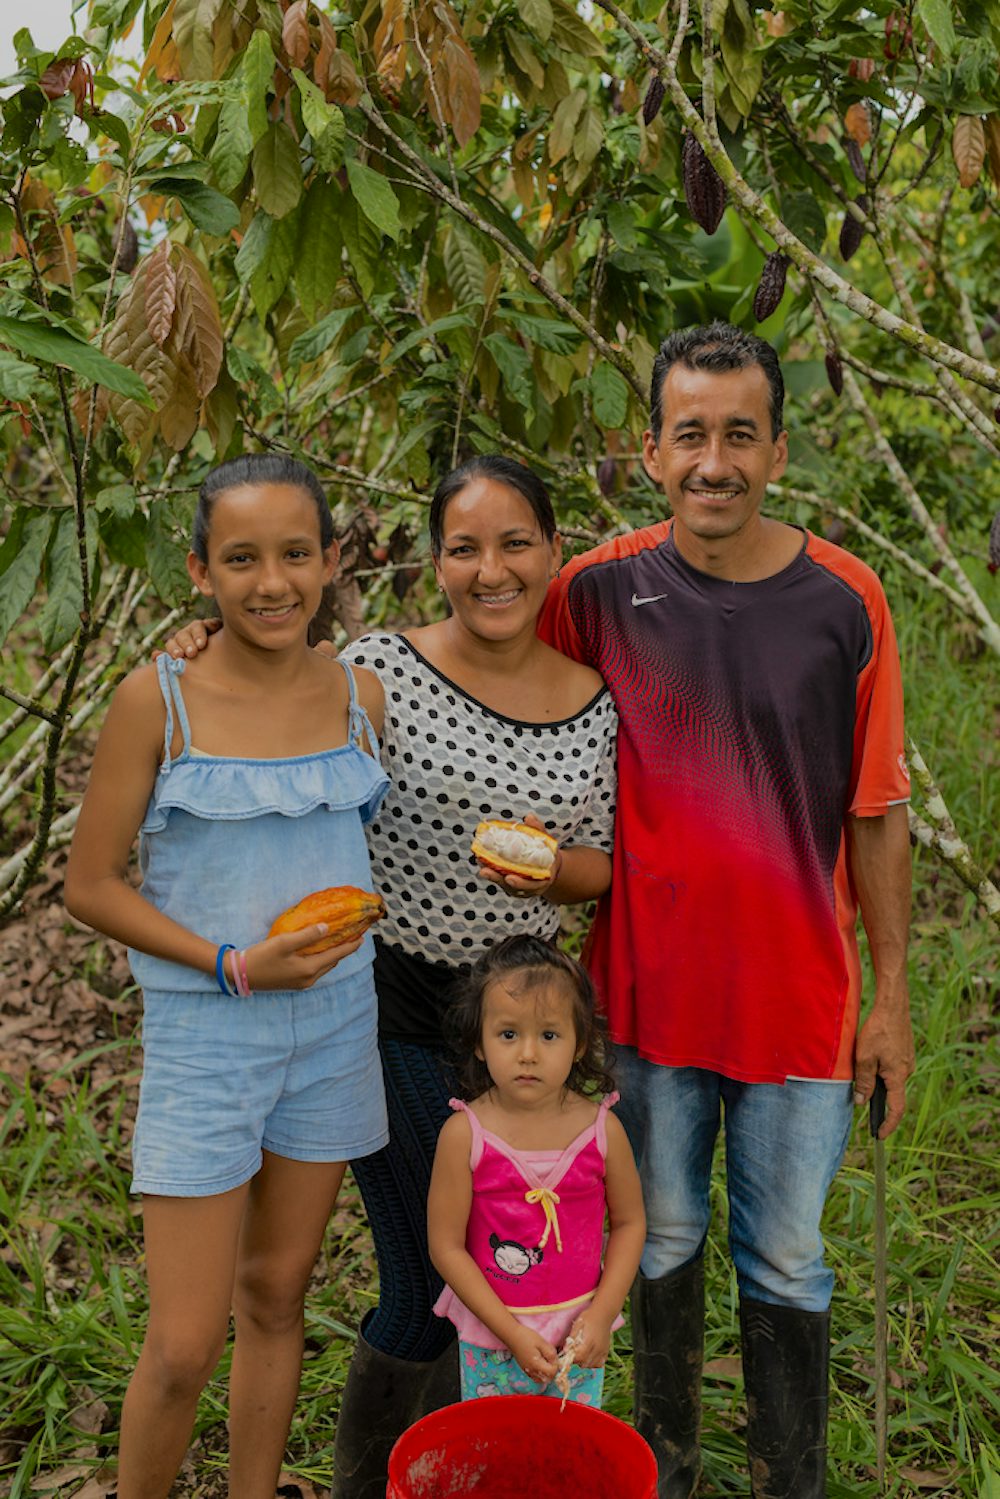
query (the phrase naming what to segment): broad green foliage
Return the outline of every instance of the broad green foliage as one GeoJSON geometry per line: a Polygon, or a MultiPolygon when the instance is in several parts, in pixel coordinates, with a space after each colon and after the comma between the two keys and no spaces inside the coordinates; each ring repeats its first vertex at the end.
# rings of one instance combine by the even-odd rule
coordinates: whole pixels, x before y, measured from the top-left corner
{"type": "Polygon", "coordinates": [[[351,543],[334,613],[350,629],[402,599],[417,577],[423,504],[437,477],[469,452],[502,447],[535,463],[550,480],[567,532],[582,541],[662,511],[637,457],[655,345],[668,329],[721,315],[749,327],[761,265],[776,245],[792,259],[784,297],[761,331],[779,346],[787,371],[793,460],[785,513],[823,527],[837,505],[875,530],[853,542],[880,566],[886,537],[913,557],[906,587],[925,589],[928,567],[946,584],[957,628],[1000,650],[984,571],[944,538],[981,557],[1000,496],[997,266],[1000,256],[1000,0],[854,6],[805,0],[766,10],[748,0],[711,0],[709,37],[694,3],[678,36],[676,5],[550,0],[350,0],[336,8],[300,0],[94,0],[82,36],[48,54],[18,32],[19,68],[3,101],[0,176],[0,435],[8,538],[0,556],[0,632],[5,638],[30,609],[46,651],[70,647],[56,718],[74,710],[72,681],[133,567],[149,569],[163,605],[187,602],[183,539],[193,491],[212,460],[267,442],[307,457],[331,485],[351,543]],[[697,228],[699,183],[683,180],[683,134],[693,132],[728,192],[728,208],[714,235],[697,228]],[[115,47],[130,27],[142,34],[139,63],[118,60],[115,47]]]}

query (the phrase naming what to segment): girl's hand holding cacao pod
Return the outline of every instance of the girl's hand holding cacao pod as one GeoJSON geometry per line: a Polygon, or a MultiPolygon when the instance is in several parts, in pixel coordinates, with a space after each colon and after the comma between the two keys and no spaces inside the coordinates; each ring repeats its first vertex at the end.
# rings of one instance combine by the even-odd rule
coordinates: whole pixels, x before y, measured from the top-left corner
{"type": "Polygon", "coordinates": [[[326,923],[316,923],[296,932],[287,932],[267,939],[246,949],[247,974],[252,991],[273,990],[299,990],[309,988],[341,961],[359,948],[362,940],[361,935],[318,952],[309,953],[305,950],[324,940],[328,932],[326,923]]]}

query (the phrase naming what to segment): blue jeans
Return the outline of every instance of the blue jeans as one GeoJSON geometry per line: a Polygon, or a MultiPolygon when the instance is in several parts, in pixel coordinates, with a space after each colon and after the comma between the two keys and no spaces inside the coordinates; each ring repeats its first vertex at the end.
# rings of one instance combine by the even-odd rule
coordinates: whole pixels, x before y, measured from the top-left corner
{"type": "Polygon", "coordinates": [[[647,1219],[647,1238],[640,1268],[646,1278],[659,1278],[693,1259],[702,1248],[710,1220],[709,1196],[713,1150],[724,1108],[730,1245],[741,1296],[811,1312],[823,1312],[829,1307],[834,1275],[824,1264],[820,1221],[828,1189],[844,1157],[852,1120],[852,1082],[789,1080],[783,1085],[738,1083],[708,1069],[667,1067],[644,1060],[633,1048],[616,1048],[617,1073],[622,1099],[616,1110],[630,1138],[641,1174],[647,1219]]]}

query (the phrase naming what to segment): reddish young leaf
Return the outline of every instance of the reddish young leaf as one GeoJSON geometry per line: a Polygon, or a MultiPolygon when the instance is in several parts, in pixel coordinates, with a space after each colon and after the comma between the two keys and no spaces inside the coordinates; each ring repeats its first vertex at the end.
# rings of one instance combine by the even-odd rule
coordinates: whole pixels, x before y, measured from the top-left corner
{"type": "Polygon", "coordinates": [[[142,279],[146,326],[154,342],[161,348],[165,345],[173,326],[177,295],[177,279],[175,270],[171,262],[171,248],[169,240],[164,238],[145,262],[139,273],[142,279]]]}
{"type": "Polygon", "coordinates": [[[960,115],[954,126],[952,140],[952,155],[958,171],[960,185],[965,188],[972,187],[979,178],[985,157],[986,141],[983,125],[979,117],[974,115],[960,115]]]}
{"type": "Polygon", "coordinates": [[[39,86],[47,99],[54,100],[63,96],[69,90],[70,80],[77,64],[74,59],[56,59],[47,68],[39,81],[39,86]]]}
{"type": "Polygon", "coordinates": [[[177,317],[174,342],[179,354],[189,360],[194,372],[194,383],[199,397],[203,398],[211,392],[217,381],[223,357],[222,326],[214,290],[207,272],[196,255],[187,246],[175,246],[177,281],[177,317]]]}
{"type": "Polygon", "coordinates": [[[309,0],[294,0],[284,15],[282,26],[282,42],[293,65],[303,68],[310,54],[311,48],[311,40],[308,15],[309,9],[309,0]]]}
{"type": "Polygon", "coordinates": [[[450,110],[450,121],[459,144],[464,147],[476,133],[480,124],[480,106],[482,86],[478,68],[472,53],[467,44],[458,37],[447,37],[442,53],[445,76],[446,112],[450,110]]]}

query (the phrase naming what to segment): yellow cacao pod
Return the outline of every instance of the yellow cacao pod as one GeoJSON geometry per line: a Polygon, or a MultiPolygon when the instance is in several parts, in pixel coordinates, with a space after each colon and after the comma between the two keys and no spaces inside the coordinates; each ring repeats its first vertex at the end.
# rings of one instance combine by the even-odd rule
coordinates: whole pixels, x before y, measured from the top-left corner
{"type": "Polygon", "coordinates": [[[381,895],[350,886],[340,886],[313,892],[277,917],[270,930],[269,937],[299,931],[318,923],[326,923],[329,929],[321,940],[302,949],[303,954],[315,954],[362,936],[369,926],[386,915],[386,907],[381,895]]]}

